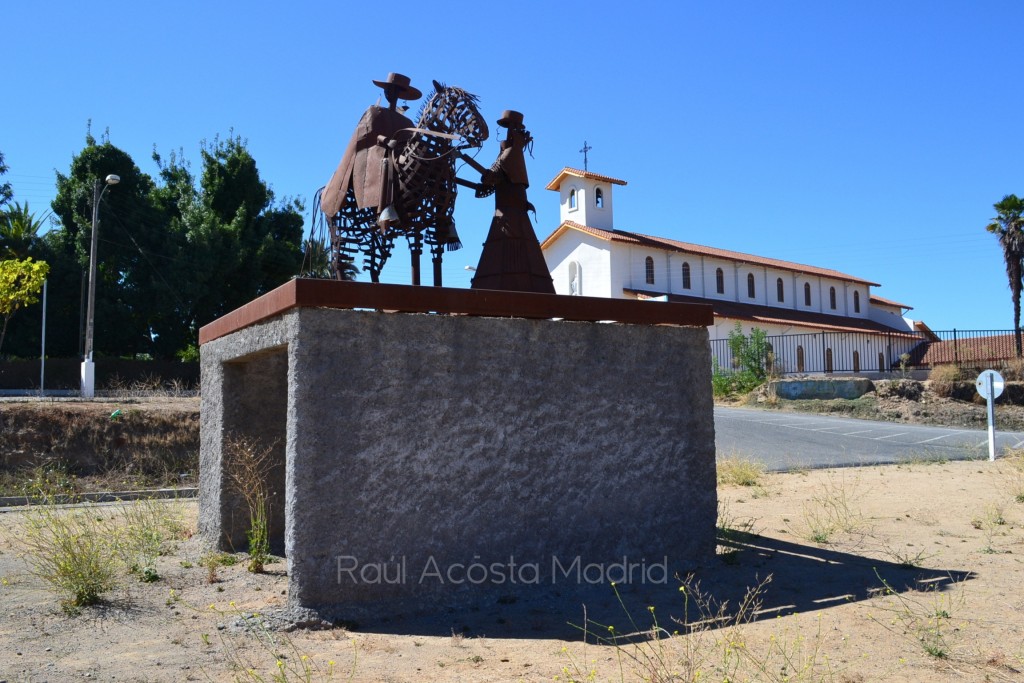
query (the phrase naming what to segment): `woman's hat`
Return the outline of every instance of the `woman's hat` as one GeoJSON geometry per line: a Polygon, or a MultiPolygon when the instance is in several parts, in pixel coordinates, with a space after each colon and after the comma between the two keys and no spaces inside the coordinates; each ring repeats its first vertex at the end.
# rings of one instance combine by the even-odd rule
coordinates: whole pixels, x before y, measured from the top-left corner
{"type": "Polygon", "coordinates": [[[421,91],[411,85],[411,79],[404,75],[393,72],[389,73],[386,81],[380,81],[374,80],[373,83],[382,88],[386,88],[389,86],[395,86],[397,91],[398,99],[409,100],[414,100],[419,99],[422,95],[421,91]]]}
{"type": "Polygon", "coordinates": [[[511,110],[506,110],[502,113],[502,117],[497,121],[498,125],[508,128],[523,128],[523,114],[517,111],[511,110]]]}

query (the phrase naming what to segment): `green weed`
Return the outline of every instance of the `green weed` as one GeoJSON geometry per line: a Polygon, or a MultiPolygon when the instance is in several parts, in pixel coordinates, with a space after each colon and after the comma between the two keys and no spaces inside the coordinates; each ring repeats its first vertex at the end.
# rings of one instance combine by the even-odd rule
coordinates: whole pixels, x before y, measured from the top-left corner
{"type": "Polygon", "coordinates": [[[249,560],[248,571],[255,573],[262,572],[270,558],[269,537],[269,501],[270,493],[267,482],[274,463],[272,457],[276,442],[265,446],[258,438],[244,436],[234,436],[226,441],[226,469],[235,489],[245,500],[250,513],[250,525],[247,531],[249,560]]]}

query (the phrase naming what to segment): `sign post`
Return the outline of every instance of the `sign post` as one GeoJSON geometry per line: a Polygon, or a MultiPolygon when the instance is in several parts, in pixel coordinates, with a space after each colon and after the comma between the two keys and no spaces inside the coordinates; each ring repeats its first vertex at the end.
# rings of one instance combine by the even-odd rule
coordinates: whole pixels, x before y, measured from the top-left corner
{"type": "Polygon", "coordinates": [[[988,425],[989,460],[995,461],[994,403],[995,399],[1002,394],[1005,386],[1004,379],[997,371],[989,369],[982,372],[976,380],[977,391],[985,398],[987,403],[988,425]]]}

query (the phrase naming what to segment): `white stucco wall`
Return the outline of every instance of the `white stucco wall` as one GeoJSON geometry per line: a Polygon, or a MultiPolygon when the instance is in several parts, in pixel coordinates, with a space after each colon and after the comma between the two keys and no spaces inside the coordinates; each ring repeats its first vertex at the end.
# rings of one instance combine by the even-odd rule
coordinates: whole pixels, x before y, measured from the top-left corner
{"type": "Polygon", "coordinates": [[[621,287],[617,296],[610,286],[614,280],[611,273],[611,252],[606,241],[574,230],[569,230],[547,248],[544,253],[547,264],[552,276],[556,293],[564,295],[572,294],[571,289],[573,263],[577,272],[577,294],[587,296],[622,298],[621,287]]]}
{"type": "MultiPolygon", "coordinates": [[[[871,304],[869,285],[720,258],[607,241],[571,228],[546,249],[546,254],[558,294],[569,294],[570,264],[577,263],[582,273],[582,295],[632,298],[623,289],[636,289],[780,308],[780,317],[785,317],[785,309],[873,320],[901,332],[914,332],[913,322],[902,318],[902,308],[871,304]],[[646,281],[646,260],[649,256],[654,262],[654,284],[646,281]],[[683,288],[682,265],[685,261],[690,267],[690,289],[683,288]],[[723,270],[724,294],[718,294],[716,288],[716,270],[723,270]],[[748,297],[748,275],[753,275],[755,296],[748,297]],[[804,284],[810,286],[811,306],[804,304],[804,284]],[[782,279],[785,301],[778,302],[777,283],[782,279]],[[836,289],[836,309],[830,307],[830,288],[836,289]],[[860,295],[860,312],[854,310],[854,292],[860,295]]],[[[898,361],[900,354],[910,351],[920,340],[883,334],[845,333],[787,324],[759,324],[769,337],[785,336],[790,338],[777,343],[790,346],[778,354],[785,372],[821,373],[826,371],[826,353],[831,350],[835,372],[850,372],[855,351],[861,373],[878,373],[880,352],[887,368],[898,361]],[[803,370],[796,368],[795,349],[797,345],[803,346],[803,370]]],[[[735,319],[718,318],[708,329],[710,340],[726,339],[735,326],[735,319]]],[[[749,334],[753,325],[745,321],[741,325],[744,334],[749,334]]],[[[728,358],[722,360],[725,368],[728,358]]]]}

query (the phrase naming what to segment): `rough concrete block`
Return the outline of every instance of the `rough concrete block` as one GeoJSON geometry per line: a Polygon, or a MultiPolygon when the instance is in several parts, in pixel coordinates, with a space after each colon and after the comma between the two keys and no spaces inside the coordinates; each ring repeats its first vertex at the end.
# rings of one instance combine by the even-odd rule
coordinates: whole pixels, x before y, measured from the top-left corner
{"type": "Polygon", "coordinates": [[[335,609],[335,614],[358,615],[361,610],[417,610],[496,592],[503,594],[554,585],[564,590],[578,583],[663,581],[714,556],[717,508],[709,348],[706,329],[303,308],[204,345],[201,531],[211,545],[238,531],[227,519],[239,509],[224,490],[219,443],[230,428],[278,437],[284,445],[284,543],[289,563],[290,601],[297,606],[335,609]],[[287,378],[282,384],[280,368],[286,356],[287,378]]]}

